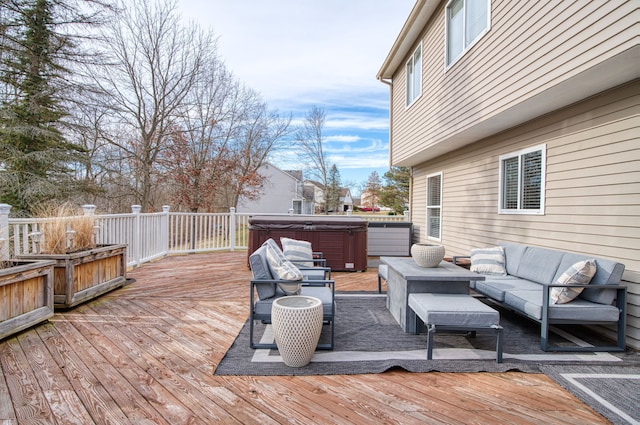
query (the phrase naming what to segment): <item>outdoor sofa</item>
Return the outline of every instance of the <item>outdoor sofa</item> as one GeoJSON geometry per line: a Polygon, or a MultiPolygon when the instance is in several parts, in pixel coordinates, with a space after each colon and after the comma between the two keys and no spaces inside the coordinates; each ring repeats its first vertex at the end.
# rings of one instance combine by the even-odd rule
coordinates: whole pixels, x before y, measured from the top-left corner
{"type": "Polygon", "coordinates": [[[471,281],[471,288],[476,292],[483,295],[502,306],[541,324],[541,348],[545,351],[625,351],[626,286],[620,283],[625,268],[623,264],[610,260],[590,257],[585,255],[507,242],[500,242],[497,248],[472,250],[472,256],[459,256],[452,258],[455,264],[459,258],[471,258],[471,271],[480,271],[485,277],[485,281],[471,281]],[[570,346],[550,346],[548,341],[549,327],[554,324],[575,324],[586,325],[605,324],[617,326],[617,340],[615,346],[570,346]],[[584,264],[587,260],[595,260],[596,271],[587,285],[570,283],[562,285],[558,283],[559,279],[570,274],[573,266],[578,263],[584,264]],[[560,288],[570,292],[572,288],[577,288],[577,292],[584,288],[573,300],[561,304],[549,302],[553,288],[560,288]],[[502,266],[504,275],[499,272],[502,266]],[[501,251],[504,257],[500,261],[501,251]]]}
{"type": "Polygon", "coordinates": [[[329,327],[330,338],[328,343],[321,343],[317,345],[317,349],[332,350],[334,345],[335,291],[335,282],[330,279],[320,279],[317,273],[329,273],[330,269],[323,267],[310,267],[296,266],[303,275],[301,280],[291,281],[278,276],[278,267],[269,261],[267,253],[269,247],[283,259],[287,259],[273,240],[269,239],[249,256],[249,264],[254,278],[250,282],[250,348],[262,348],[277,349],[276,343],[263,343],[254,341],[254,329],[255,321],[261,321],[265,323],[271,323],[271,311],[273,302],[280,297],[287,296],[287,288],[300,284],[299,295],[311,296],[320,299],[323,305],[323,324],[329,327]]]}

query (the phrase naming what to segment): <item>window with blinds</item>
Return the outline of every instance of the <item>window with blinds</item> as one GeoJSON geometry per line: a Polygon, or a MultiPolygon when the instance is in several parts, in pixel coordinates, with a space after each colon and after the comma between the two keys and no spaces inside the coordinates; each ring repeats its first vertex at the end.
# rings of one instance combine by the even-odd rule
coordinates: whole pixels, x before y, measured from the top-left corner
{"type": "Polygon", "coordinates": [[[446,62],[447,66],[451,65],[457,59],[461,56],[485,33],[489,30],[490,24],[490,0],[452,0],[447,4],[446,11],[446,62]]]}
{"type": "Polygon", "coordinates": [[[511,213],[544,214],[544,178],[546,154],[546,144],[532,148],[500,156],[500,200],[499,213],[511,213]]]}
{"type": "Polygon", "coordinates": [[[442,173],[438,173],[428,176],[427,177],[427,221],[426,226],[427,238],[441,240],[441,221],[442,199],[442,173]]]}

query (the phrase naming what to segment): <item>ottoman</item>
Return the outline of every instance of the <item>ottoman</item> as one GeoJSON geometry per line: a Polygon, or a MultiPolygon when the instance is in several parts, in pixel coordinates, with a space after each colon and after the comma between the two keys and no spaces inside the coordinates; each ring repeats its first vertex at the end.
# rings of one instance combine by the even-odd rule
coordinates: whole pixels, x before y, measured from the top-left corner
{"type": "Polygon", "coordinates": [[[433,341],[433,336],[436,331],[491,331],[496,333],[496,363],[502,363],[502,328],[499,323],[500,317],[497,311],[469,295],[462,294],[412,293],[408,297],[409,314],[418,317],[427,326],[427,352],[428,360],[432,359],[433,341]]]}

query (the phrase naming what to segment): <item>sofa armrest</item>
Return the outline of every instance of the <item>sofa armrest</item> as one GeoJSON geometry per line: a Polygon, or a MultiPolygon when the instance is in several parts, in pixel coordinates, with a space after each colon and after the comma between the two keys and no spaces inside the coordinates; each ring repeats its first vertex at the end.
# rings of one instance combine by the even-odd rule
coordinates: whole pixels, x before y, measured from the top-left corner
{"type": "Polygon", "coordinates": [[[458,265],[457,263],[458,259],[469,259],[472,257],[468,256],[453,256],[452,258],[452,262],[454,265],[458,265]]]}
{"type": "Polygon", "coordinates": [[[335,287],[335,281],[330,279],[324,280],[307,280],[293,281],[281,279],[254,279],[250,281],[252,289],[256,284],[269,284],[276,285],[279,283],[299,283],[305,286],[322,286],[335,287]]]}
{"type": "Polygon", "coordinates": [[[548,317],[549,301],[551,288],[558,287],[562,288],[573,287],[587,287],[591,289],[616,290],[616,306],[624,316],[626,309],[626,305],[627,285],[621,285],[595,284],[594,285],[574,284],[565,285],[557,284],[542,284],[543,288],[542,309],[543,320],[548,317]]]}
{"type": "Polygon", "coordinates": [[[315,265],[313,266],[306,266],[309,267],[317,267],[315,266],[322,267],[326,267],[326,265],[327,259],[315,258],[314,259],[302,260],[288,260],[291,262],[296,265],[301,264],[313,263],[315,265]]]}
{"type": "Polygon", "coordinates": [[[325,280],[330,280],[331,278],[331,268],[327,267],[312,267],[298,266],[298,269],[304,273],[305,270],[317,270],[324,271],[325,280]]]}

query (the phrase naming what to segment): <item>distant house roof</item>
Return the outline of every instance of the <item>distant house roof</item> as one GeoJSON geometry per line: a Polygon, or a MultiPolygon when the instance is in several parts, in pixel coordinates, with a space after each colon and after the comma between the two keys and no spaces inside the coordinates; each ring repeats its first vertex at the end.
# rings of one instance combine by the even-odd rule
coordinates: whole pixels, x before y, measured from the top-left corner
{"type": "Polygon", "coordinates": [[[302,170],[282,170],[285,172],[289,174],[293,177],[300,181],[302,181],[302,177],[303,175],[302,170]]]}
{"type": "Polygon", "coordinates": [[[310,184],[315,186],[323,190],[325,189],[325,187],[322,183],[312,180],[305,180],[304,184],[310,184]]]}

